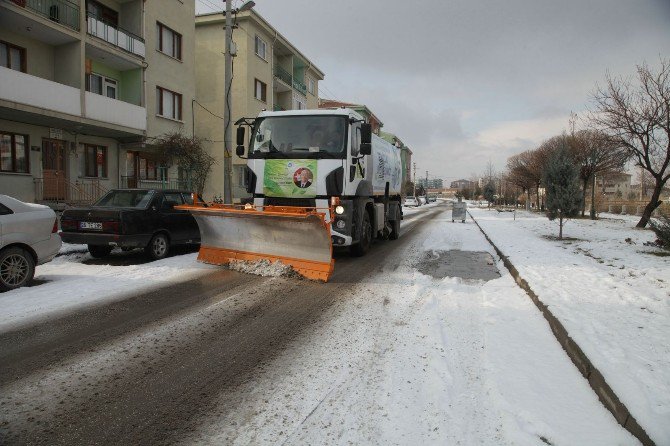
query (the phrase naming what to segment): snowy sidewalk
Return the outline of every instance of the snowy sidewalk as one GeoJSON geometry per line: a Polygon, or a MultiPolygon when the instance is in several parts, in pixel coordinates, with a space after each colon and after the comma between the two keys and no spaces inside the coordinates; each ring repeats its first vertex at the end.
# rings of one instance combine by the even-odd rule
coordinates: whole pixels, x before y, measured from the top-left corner
{"type": "Polygon", "coordinates": [[[559,320],[640,424],[657,444],[670,444],[670,347],[667,342],[670,329],[670,257],[661,257],[658,248],[646,247],[644,243],[655,239],[653,231],[634,229],[635,222],[630,219],[572,220],[565,226],[564,235],[570,239],[562,241],[555,240],[558,230],[557,225],[541,215],[518,210],[515,221],[512,213],[498,213],[493,210],[470,209],[472,215],[491,239],[509,259],[540,299],[559,320]]]}

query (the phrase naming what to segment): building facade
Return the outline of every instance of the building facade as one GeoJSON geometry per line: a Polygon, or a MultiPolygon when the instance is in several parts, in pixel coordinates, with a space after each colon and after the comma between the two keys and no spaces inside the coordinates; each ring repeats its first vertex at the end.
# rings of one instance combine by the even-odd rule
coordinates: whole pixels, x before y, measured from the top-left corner
{"type": "Polygon", "coordinates": [[[441,190],[443,187],[443,180],[439,178],[428,178],[430,179],[422,178],[418,178],[417,181],[417,186],[421,186],[427,189],[441,190]]]}
{"type": "Polygon", "coordinates": [[[384,124],[368,107],[362,104],[358,104],[329,99],[319,99],[319,108],[343,108],[343,107],[352,109],[365,118],[366,122],[370,124],[372,128],[372,132],[379,135],[384,124]]]}
{"type": "Polygon", "coordinates": [[[452,181],[450,184],[450,188],[462,191],[463,190],[471,190],[475,189],[475,182],[469,180],[463,179],[459,179],[461,180],[452,181]]]}
{"type": "Polygon", "coordinates": [[[0,190],[22,200],[55,203],[91,201],[112,187],[137,186],[144,182],[166,181],[177,175],[177,169],[160,166],[150,145],[153,138],[167,132],[181,131],[190,134],[192,129],[191,101],[195,93],[194,52],[194,0],[167,0],[160,2],[146,2],[142,0],[42,0],[0,0],[0,190]]]}
{"type": "MultiPolygon", "coordinates": [[[[236,51],[233,61],[233,75],[231,91],[232,122],[243,117],[254,118],[263,110],[318,109],[318,82],[324,79],[324,73],[254,10],[237,13],[236,26],[233,35],[236,51]]],[[[224,195],[224,130],[223,126],[225,81],[224,76],[225,54],[225,13],[211,13],[196,16],[196,81],[195,124],[196,134],[204,140],[206,149],[217,161],[206,182],[205,195],[207,199],[224,195]]],[[[233,167],[232,195],[235,200],[248,196],[244,183],[244,168],[246,161],[236,156],[231,147],[233,167]]]]}

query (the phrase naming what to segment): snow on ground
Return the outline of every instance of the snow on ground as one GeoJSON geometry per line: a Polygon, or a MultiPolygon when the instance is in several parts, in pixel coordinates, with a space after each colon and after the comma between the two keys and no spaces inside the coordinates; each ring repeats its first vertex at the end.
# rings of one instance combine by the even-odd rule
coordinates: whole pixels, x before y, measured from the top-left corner
{"type": "Polygon", "coordinates": [[[540,298],[563,324],[573,339],[577,342],[641,425],[657,444],[670,444],[670,346],[667,341],[670,329],[670,257],[663,257],[660,249],[643,245],[656,239],[653,231],[634,228],[638,217],[600,214],[608,218],[597,220],[570,220],[564,228],[564,236],[572,239],[561,242],[555,239],[558,233],[558,226],[542,215],[521,211],[517,212],[515,221],[512,214],[473,208],[470,212],[494,242],[511,261],[540,298]]]}
{"type": "Polygon", "coordinates": [[[257,378],[223,398],[220,406],[184,444],[413,444],[468,445],[630,445],[638,443],[607,412],[551,334],[549,326],[524,292],[519,289],[500,262],[495,261],[503,277],[488,282],[466,281],[456,278],[435,279],[417,272],[416,266],[427,253],[447,249],[493,252],[474,224],[451,224],[449,211],[432,220],[410,246],[387,257],[384,270],[351,289],[343,288],[342,299],[296,342],[270,364],[264,364],[257,378]],[[235,410],[225,410],[233,399],[235,410]]]}
{"type": "Polygon", "coordinates": [[[414,206],[402,206],[402,212],[404,216],[415,214],[436,206],[442,204],[441,200],[438,200],[438,201],[430,203],[425,204],[421,206],[416,207],[414,206]]]}
{"type": "Polygon", "coordinates": [[[123,266],[96,264],[88,265],[81,262],[92,259],[88,253],[82,253],[82,245],[71,245],[65,244],[58,257],[50,262],[37,267],[35,277],[37,285],[21,288],[0,294],[0,333],[37,320],[70,312],[80,308],[122,298],[130,293],[134,293],[192,278],[210,271],[212,267],[196,262],[197,253],[175,256],[153,262],[127,266],[123,266]]]}

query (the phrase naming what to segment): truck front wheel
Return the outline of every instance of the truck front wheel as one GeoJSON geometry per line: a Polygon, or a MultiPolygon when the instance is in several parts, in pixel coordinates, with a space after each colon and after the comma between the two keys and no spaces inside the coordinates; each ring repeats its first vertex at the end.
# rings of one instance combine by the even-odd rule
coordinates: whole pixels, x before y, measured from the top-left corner
{"type": "Polygon", "coordinates": [[[370,249],[372,241],[372,226],[370,222],[369,213],[364,209],[363,214],[360,236],[360,241],[356,244],[351,246],[351,254],[355,256],[364,256],[370,249]]]}

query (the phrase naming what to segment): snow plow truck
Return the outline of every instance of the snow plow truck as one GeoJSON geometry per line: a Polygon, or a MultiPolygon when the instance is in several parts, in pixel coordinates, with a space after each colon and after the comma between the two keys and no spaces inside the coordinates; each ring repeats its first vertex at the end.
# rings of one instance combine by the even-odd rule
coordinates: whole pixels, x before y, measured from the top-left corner
{"type": "Polygon", "coordinates": [[[370,125],[354,110],[342,108],[338,109],[301,110],[272,112],[264,111],[256,118],[243,118],[237,121],[237,156],[247,159],[245,174],[246,191],[252,195],[246,203],[229,205],[197,202],[181,208],[191,211],[198,223],[201,235],[200,261],[221,265],[235,260],[248,261],[268,260],[272,262],[280,261],[307,278],[327,281],[334,269],[333,247],[349,247],[351,255],[360,256],[367,254],[373,239],[398,239],[402,217],[401,200],[402,172],[400,150],[373,133],[370,125]]]}

